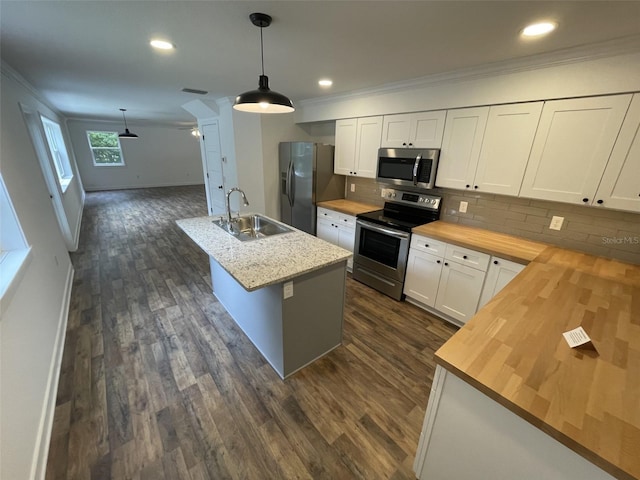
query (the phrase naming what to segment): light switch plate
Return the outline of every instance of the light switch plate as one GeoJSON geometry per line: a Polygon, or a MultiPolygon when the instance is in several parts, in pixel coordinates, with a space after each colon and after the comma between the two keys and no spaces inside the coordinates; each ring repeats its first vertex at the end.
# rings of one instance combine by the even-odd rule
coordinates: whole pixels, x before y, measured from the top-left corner
{"type": "Polygon", "coordinates": [[[556,230],[561,230],[563,224],[564,218],[564,217],[557,216],[553,216],[550,225],[549,224],[549,229],[556,230]]]}
{"type": "Polygon", "coordinates": [[[351,183],[350,186],[350,190],[351,192],[355,192],[356,190],[356,185],[353,183],[351,183]]]}
{"type": "Polygon", "coordinates": [[[459,212],[461,213],[465,213],[467,212],[468,202],[464,201],[461,201],[459,207],[459,212]]]}

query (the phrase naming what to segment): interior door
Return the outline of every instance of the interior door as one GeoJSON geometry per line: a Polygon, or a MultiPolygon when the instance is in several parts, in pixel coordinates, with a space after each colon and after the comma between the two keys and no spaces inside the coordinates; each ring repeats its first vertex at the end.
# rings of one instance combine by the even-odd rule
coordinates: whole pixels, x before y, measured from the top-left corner
{"type": "Polygon", "coordinates": [[[217,121],[202,126],[204,152],[205,182],[210,214],[224,214],[225,210],[225,195],[226,189],[223,163],[223,159],[219,134],[219,126],[217,121]]]}

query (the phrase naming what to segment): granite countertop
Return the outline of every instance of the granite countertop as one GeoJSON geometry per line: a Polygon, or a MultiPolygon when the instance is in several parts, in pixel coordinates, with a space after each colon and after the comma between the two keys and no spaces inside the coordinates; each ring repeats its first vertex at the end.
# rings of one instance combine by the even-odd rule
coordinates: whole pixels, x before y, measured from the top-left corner
{"type": "Polygon", "coordinates": [[[220,217],[206,216],[177,220],[177,225],[199,246],[247,290],[252,291],[270,285],[283,282],[318,269],[347,260],[353,253],[289,226],[294,231],[254,240],[243,242],[235,238],[212,222],[220,217]]]}
{"type": "Polygon", "coordinates": [[[436,362],[452,372],[499,403],[617,478],[640,480],[640,266],[548,246],[535,257],[524,270],[436,352],[436,362]],[[569,348],[561,334],[581,325],[592,339],[597,351],[569,348]]]}
{"type": "Polygon", "coordinates": [[[382,207],[377,206],[345,199],[337,199],[328,201],[318,202],[317,207],[327,208],[344,214],[355,216],[359,214],[381,209],[382,207]]]}

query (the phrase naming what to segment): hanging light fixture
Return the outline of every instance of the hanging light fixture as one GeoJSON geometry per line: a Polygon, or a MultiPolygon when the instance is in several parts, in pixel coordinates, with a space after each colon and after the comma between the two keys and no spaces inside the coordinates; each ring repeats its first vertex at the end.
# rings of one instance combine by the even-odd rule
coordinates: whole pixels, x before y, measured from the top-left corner
{"type": "Polygon", "coordinates": [[[277,92],[270,90],[267,76],[264,73],[263,28],[268,27],[271,23],[272,17],[266,14],[260,13],[251,13],[250,18],[251,22],[256,26],[260,27],[261,52],[262,74],[259,78],[259,86],[257,90],[248,91],[237,96],[234,103],[233,108],[241,111],[257,113],[287,113],[295,110],[293,103],[288,97],[277,92]]]}
{"type": "Polygon", "coordinates": [[[126,109],[120,108],[120,110],[122,113],[124,121],[125,127],[125,133],[121,133],[117,136],[121,139],[126,138],[139,138],[138,135],[130,132],[127,126],[125,114],[126,109]]]}

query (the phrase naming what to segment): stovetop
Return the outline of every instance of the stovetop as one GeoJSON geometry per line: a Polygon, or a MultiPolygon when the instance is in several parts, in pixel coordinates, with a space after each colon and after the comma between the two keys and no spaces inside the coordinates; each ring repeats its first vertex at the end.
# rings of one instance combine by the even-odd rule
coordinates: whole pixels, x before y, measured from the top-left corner
{"type": "Polygon", "coordinates": [[[383,195],[391,200],[386,202],[383,209],[357,215],[357,218],[377,224],[395,228],[402,231],[409,232],[413,228],[439,219],[441,198],[437,196],[401,191],[390,189],[383,189],[383,195]]]}

